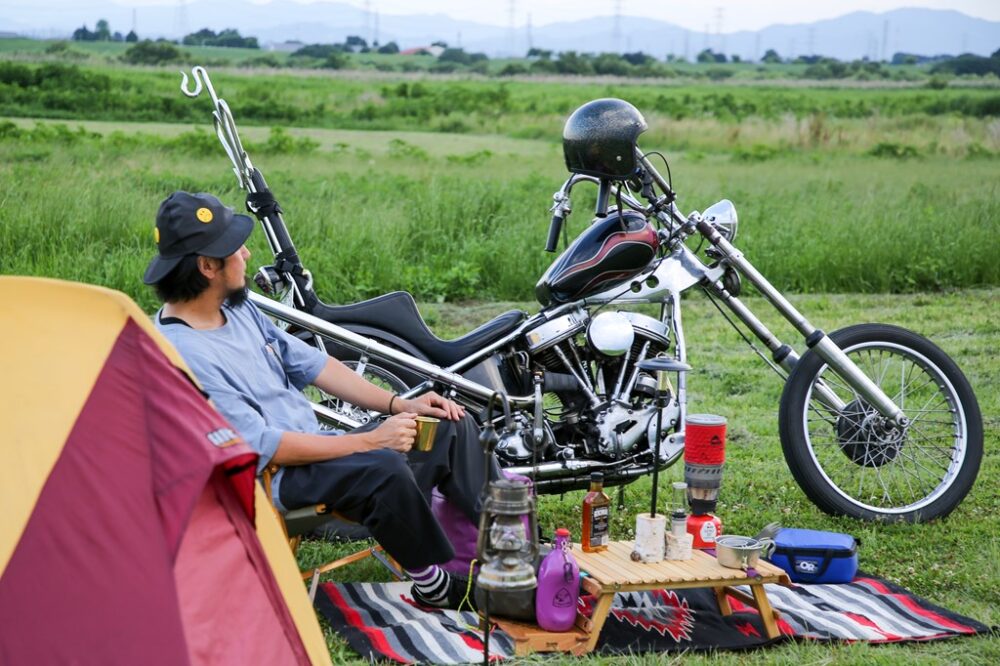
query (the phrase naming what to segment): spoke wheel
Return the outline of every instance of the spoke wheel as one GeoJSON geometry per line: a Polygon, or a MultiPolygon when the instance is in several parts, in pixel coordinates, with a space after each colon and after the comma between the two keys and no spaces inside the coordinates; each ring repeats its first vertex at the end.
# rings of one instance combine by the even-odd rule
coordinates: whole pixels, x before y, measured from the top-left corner
{"type": "Polygon", "coordinates": [[[922,521],[947,515],[961,502],[973,485],[982,457],[982,423],[977,401],[964,375],[942,350],[925,338],[904,329],[884,325],[866,324],[840,330],[830,336],[855,364],[903,410],[910,422],[902,427],[888,421],[812,351],[805,353],[789,377],[781,402],[780,425],[783,450],[793,476],[813,502],[828,513],[870,520],[922,521]],[[838,412],[818,399],[817,381],[836,394],[846,406],[838,412]]]}

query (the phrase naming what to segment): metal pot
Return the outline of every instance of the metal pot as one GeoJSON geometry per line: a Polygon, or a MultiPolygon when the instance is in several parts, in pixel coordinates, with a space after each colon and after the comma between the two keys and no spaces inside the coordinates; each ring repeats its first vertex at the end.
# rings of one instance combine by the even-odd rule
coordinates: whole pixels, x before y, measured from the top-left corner
{"type": "Polygon", "coordinates": [[[761,554],[767,555],[773,550],[774,541],[768,538],[758,539],[745,536],[731,535],[724,535],[716,538],[715,544],[717,561],[723,566],[730,568],[745,570],[755,567],[761,554]]]}

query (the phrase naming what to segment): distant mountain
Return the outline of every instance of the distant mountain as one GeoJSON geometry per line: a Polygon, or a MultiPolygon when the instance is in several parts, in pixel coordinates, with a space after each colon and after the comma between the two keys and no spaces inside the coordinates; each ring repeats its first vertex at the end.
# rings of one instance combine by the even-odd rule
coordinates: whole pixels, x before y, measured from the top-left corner
{"type": "MultiPolygon", "coordinates": [[[[621,17],[620,38],[615,38],[611,16],[537,26],[530,33],[531,46],[560,51],[643,51],[662,59],[669,53],[693,59],[704,48],[754,61],[772,48],[782,56],[821,55],[847,60],[858,58],[889,59],[896,51],[926,55],[970,53],[989,55],[1000,47],[1000,23],[978,19],[950,10],[900,9],[884,13],[856,12],[837,18],[806,24],[769,26],[757,32],[745,31],[719,35],[687,30],[671,23],[638,17],[621,17]]],[[[375,19],[357,7],[339,2],[319,2],[309,5],[283,0],[258,5],[242,0],[207,0],[193,4],[171,4],[135,7],[135,26],[139,36],[176,38],[205,27],[215,30],[235,28],[245,35],[257,36],[262,44],[291,40],[327,43],[342,41],[351,33],[370,40],[376,32],[375,19]]],[[[524,54],[529,46],[529,32],[523,26],[512,33],[503,27],[453,19],[440,14],[379,15],[377,33],[380,42],[396,41],[402,48],[427,45],[438,40],[493,55],[524,54]]],[[[0,32],[14,32],[39,37],[69,36],[75,28],[85,24],[92,28],[98,19],[107,19],[113,31],[128,32],[133,26],[133,7],[110,0],[49,0],[0,8],[0,32]]]]}

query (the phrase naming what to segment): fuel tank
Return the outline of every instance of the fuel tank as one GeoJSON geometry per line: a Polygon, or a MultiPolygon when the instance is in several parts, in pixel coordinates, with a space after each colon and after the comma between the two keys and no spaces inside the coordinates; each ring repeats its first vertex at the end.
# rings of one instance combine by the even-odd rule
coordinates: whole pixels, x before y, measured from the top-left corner
{"type": "Polygon", "coordinates": [[[603,218],[597,218],[550,266],[535,286],[536,299],[544,306],[574,301],[608,289],[619,283],[623,283],[642,272],[656,256],[659,242],[655,228],[638,212],[626,210],[623,214],[613,211],[603,218]]]}

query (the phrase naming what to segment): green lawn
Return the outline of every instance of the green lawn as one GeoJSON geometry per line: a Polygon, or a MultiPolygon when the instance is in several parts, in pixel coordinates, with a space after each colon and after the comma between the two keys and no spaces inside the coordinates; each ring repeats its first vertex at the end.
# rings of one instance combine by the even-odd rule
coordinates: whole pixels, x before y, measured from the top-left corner
{"type": "MultiPolygon", "coordinates": [[[[1000,425],[1000,363],[995,351],[1000,345],[999,289],[929,294],[893,295],[822,294],[798,295],[791,300],[817,325],[827,330],[871,320],[902,325],[930,337],[954,358],[972,382],[984,416],[985,454],[978,481],[967,499],[948,519],[919,525],[873,525],[827,516],[814,507],[797,486],[783,460],[777,430],[777,411],[782,382],[749,350],[701,295],[691,295],[685,314],[690,363],[689,402],[692,412],[718,413],[728,418],[727,458],[718,513],[728,533],[753,534],[768,522],[778,521],[787,526],[848,532],[861,539],[860,566],[866,571],[888,579],[933,602],[991,625],[1000,625],[1000,425]]],[[[756,652],[684,656],[684,663],[713,663],[718,659],[741,664],[896,664],[906,662],[926,664],[985,664],[1000,661],[1000,638],[986,637],[904,646],[838,645],[792,643],[756,652]]],[[[456,335],[511,307],[533,308],[530,303],[497,303],[489,304],[423,304],[420,310],[441,336],[456,335]]],[[[539,521],[546,535],[565,525],[578,537],[582,491],[540,498],[539,521]]],[[[613,514],[612,537],[630,539],[636,513],[647,510],[652,485],[647,477],[625,488],[626,509],[613,514]]],[[[339,570],[327,580],[386,580],[379,566],[364,564],[339,570]]],[[[642,657],[592,658],[583,661],[596,664],[644,664],[665,663],[659,654],[642,657]]],[[[328,630],[328,639],[335,663],[364,663],[328,630]]],[[[314,541],[303,546],[300,562],[304,567],[337,549],[314,541]]],[[[750,298],[747,305],[770,324],[780,320],[761,298],[750,298]]],[[[661,478],[660,497],[666,497],[670,481],[681,480],[683,470],[677,464],[661,478]]],[[[773,326],[780,337],[802,349],[801,341],[785,327],[773,326]]],[[[578,659],[558,658],[545,663],[575,663],[578,659]]]]}
{"type": "MultiPolygon", "coordinates": [[[[443,336],[459,335],[513,304],[532,311],[532,286],[554,257],[543,252],[552,193],[566,177],[558,140],[565,114],[587,99],[613,94],[635,99],[651,122],[642,144],[667,155],[684,212],[729,197],[740,211],[739,248],[817,324],[827,330],[867,320],[905,325],[936,340],[964,368],[979,398],[986,424],[986,452],[977,487],[948,520],[922,525],[871,526],[825,516],[808,502],[782,461],[776,430],[780,381],[748,350],[702,297],[691,297],[685,320],[690,348],[691,411],[720,413],[730,420],[730,445],[720,513],[729,532],[753,533],[769,521],[850,532],[862,538],[861,565],[947,607],[992,625],[1000,624],[1000,495],[997,490],[1000,413],[1000,321],[1000,135],[996,90],[956,91],[826,90],[693,85],[665,87],[613,82],[372,79],[316,73],[262,74],[224,70],[214,80],[236,115],[248,149],[281,203],[293,238],[325,301],[344,303],[403,287],[415,293],[431,326],[443,336]]],[[[209,104],[180,96],[175,70],[87,65],[83,82],[65,69],[15,97],[0,91],[0,273],[36,275],[83,281],[122,290],[151,312],[156,300],[138,279],[154,250],[151,228],[158,203],[173,190],[210,191],[240,209],[244,200],[211,129],[209,104]],[[67,118],[63,128],[35,116],[67,118]]],[[[891,647],[796,645],[720,658],[741,663],[1000,663],[998,638],[891,647]]],[[[539,516],[547,534],[560,524],[577,529],[579,493],[543,498],[539,516]]],[[[613,520],[614,537],[624,538],[651,491],[648,478],[626,488],[626,507],[613,520]]],[[[572,238],[590,222],[593,193],[580,190],[569,225],[572,238]]],[[[799,342],[757,298],[748,302],[788,343],[799,342]]],[[[260,232],[250,242],[253,267],[270,262],[260,232]]],[[[340,571],[340,581],[383,575],[366,564],[340,571]]],[[[329,640],[335,663],[361,662],[332,635],[329,640]]],[[[660,656],[588,660],[616,664],[664,663],[660,656]]],[[[306,544],[302,564],[326,552],[327,544],[306,544]]],[[[676,467],[661,480],[665,487],[681,473],[676,467]]],[[[694,656],[684,661],[714,662],[714,656],[694,656]]]]}

